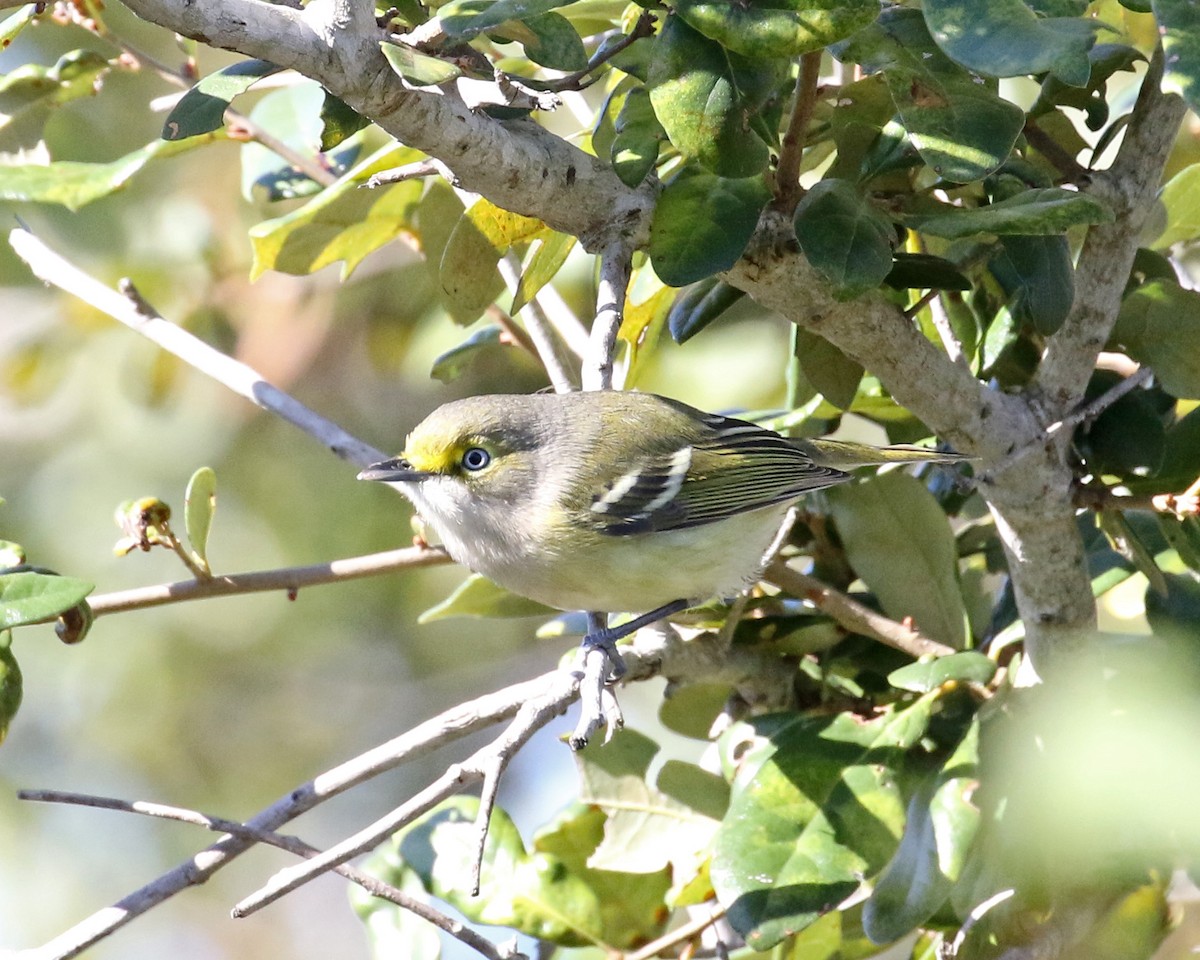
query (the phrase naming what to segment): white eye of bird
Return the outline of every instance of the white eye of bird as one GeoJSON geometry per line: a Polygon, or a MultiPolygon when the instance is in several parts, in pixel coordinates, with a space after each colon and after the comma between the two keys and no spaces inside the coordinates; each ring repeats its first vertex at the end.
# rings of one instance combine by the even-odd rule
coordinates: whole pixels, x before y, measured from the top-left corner
{"type": "Polygon", "coordinates": [[[470,471],[479,471],[488,466],[491,460],[491,456],[485,449],[478,447],[472,447],[463,452],[461,462],[464,468],[470,471]]]}

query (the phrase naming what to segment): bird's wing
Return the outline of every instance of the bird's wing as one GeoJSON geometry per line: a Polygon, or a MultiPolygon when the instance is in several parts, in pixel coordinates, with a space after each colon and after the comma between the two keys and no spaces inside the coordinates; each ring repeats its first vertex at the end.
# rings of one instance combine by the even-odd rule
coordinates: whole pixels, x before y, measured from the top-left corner
{"type": "Polygon", "coordinates": [[[589,510],[600,532],[611,535],[625,535],[685,528],[715,522],[737,514],[795,500],[806,491],[828,487],[849,479],[849,474],[815,464],[807,454],[776,433],[745,421],[705,414],[693,437],[673,450],[644,456],[593,497],[589,510]]]}

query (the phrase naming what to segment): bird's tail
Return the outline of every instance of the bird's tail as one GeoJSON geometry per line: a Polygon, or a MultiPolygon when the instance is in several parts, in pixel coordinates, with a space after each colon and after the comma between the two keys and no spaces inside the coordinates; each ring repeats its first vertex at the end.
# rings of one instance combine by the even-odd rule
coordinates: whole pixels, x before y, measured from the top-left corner
{"type": "Polygon", "coordinates": [[[807,453],[817,465],[847,471],[863,466],[897,463],[929,462],[934,463],[958,463],[974,459],[966,455],[910,445],[896,445],[885,447],[877,447],[865,444],[827,439],[794,439],[790,442],[807,453]]]}

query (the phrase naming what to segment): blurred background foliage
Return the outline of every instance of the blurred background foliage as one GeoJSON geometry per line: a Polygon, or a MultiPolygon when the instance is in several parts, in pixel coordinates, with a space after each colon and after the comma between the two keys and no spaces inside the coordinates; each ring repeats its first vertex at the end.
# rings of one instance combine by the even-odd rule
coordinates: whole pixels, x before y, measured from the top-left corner
{"type": "MultiPolygon", "coordinates": [[[[292,603],[278,593],[158,608],[101,621],[81,645],[63,647],[50,626],[27,628],[17,646],[27,695],[0,755],[0,940],[7,947],[39,943],[190,855],[212,839],[191,828],[81,809],[55,809],[16,801],[18,788],[49,786],[177,803],[230,816],[247,816],[305,779],[455,703],[551,668],[573,641],[533,641],[534,621],[450,621],[417,626],[414,619],[464,577],[459,568],[439,568],[303,590],[292,603]]],[[[187,478],[202,465],[217,471],[218,505],[208,556],[220,573],[315,563],[406,544],[410,509],[390,490],[355,481],[353,467],[72,297],[44,290],[4,243],[0,257],[0,536],[23,545],[32,563],[88,579],[102,592],[187,578],[186,568],[166,550],[114,557],[116,505],[133,497],[157,496],[181,514],[187,478]]],[[[0,204],[79,266],[111,284],[126,275],[161,313],[258,370],[268,380],[380,449],[400,449],[406,431],[436,405],[461,395],[541,389],[546,378],[527,356],[511,349],[486,352],[449,385],[429,378],[433,361],[465,336],[439,306],[426,265],[399,242],[369,256],[344,285],[333,265],[307,279],[269,272],[251,283],[249,227],[302,201],[249,201],[241,196],[241,164],[251,146],[226,142],[146,167],[132,188],[73,211],[50,205],[0,204]]],[[[285,858],[265,852],[177,900],[177,908],[90,952],[97,957],[356,956],[366,952],[366,934],[332,884],[321,883],[251,921],[228,923],[228,906],[285,858]]],[[[643,385],[715,407],[762,409],[781,404],[785,324],[746,309],[741,318],[687,351],[665,343],[643,385]]],[[[52,112],[43,132],[54,158],[105,163],[156,138],[164,115],[132,107],[173,91],[150,70],[113,70],[99,95],[71,101],[52,112]]],[[[517,759],[500,801],[528,826],[539,823],[574,794],[573,764],[557,737],[570,728],[565,719],[517,759]]],[[[304,833],[333,839],[346,824],[378,815],[445,765],[438,753],[310,814],[304,833]]],[[[111,58],[119,51],[78,26],[29,27],[0,58],[0,72],[28,63],[48,64],[83,45],[111,58]]],[[[114,4],[103,14],[111,30],[155,57],[179,57],[171,39],[114,4]]],[[[583,317],[595,291],[589,259],[577,255],[557,286],[583,317]]],[[[627,698],[626,711],[654,710],[655,690],[627,698]]],[[[205,49],[200,68],[207,73],[237,58],[205,49]]]]}
{"type": "MultiPolygon", "coordinates": [[[[309,777],[458,701],[553,667],[570,641],[533,639],[534,621],[448,620],[417,626],[416,615],[447,595],[463,573],[446,567],[302,590],[294,600],[275,594],[203,601],[101,619],[83,644],[64,648],[47,625],[21,630],[17,646],[27,696],[0,754],[0,944],[37,944],[191,854],[209,840],[189,828],[93,811],[18,803],[16,789],[43,786],[150,799],[242,818],[309,777]]],[[[187,480],[203,465],[216,470],[218,506],[208,556],[219,573],[314,563],[408,543],[407,509],[390,490],[354,482],[354,468],[77,300],[40,287],[6,245],[0,251],[0,539],[21,543],[31,563],[90,581],[104,592],[187,577],[167,550],[115,557],[114,507],[135,497],[156,496],[180,512],[187,480]]],[[[266,268],[312,252],[272,243],[260,223],[302,209],[317,183],[270,175],[280,164],[259,144],[239,141],[236,121],[206,146],[146,162],[128,188],[79,205],[0,203],[54,248],[108,284],[128,275],[157,310],[368,442],[392,451],[424,413],[457,395],[543,389],[547,378],[528,353],[487,338],[489,319],[438,292],[439,277],[406,234],[366,255],[346,279],[335,264],[301,277],[266,268]]],[[[1164,689],[1191,697],[1192,659],[1170,653],[1137,668],[1120,652],[1157,622],[1164,637],[1195,610],[1193,567],[1153,524],[1112,520],[1111,538],[1170,556],[1161,600],[1148,601],[1145,549],[1121,556],[1085,516],[1093,573],[1107,590],[1102,626],[1116,636],[1114,652],[1064,696],[1019,721],[999,715],[992,752],[967,756],[979,743],[965,695],[939,693],[938,680],[900,675],[905,659],[817,622],[784,638],[806,663],[809,695],[868,696],[868,681],[913,695],[879,725],[889,748],[912,749],[914,732],[960,747],[934,761],[938,786],[962,791],[963,769],[978,763],[1015,797],[1036,797],[988,839],[1004,852],[1062,851],[1072,879],[1089,875],[1091,853],[1134,823],[1138,841],[1169,861],[1200,834],[1173,802],[1200,787],[1200,772],[1181,762],[1166,781],[1154,758],[1188,753],[1179,715],[1149,709],[1164,689]],[[1031,738],[1054,729],[1043,766],[1026,766],[1031,738]],[[1110,710],[1129,702],[1138,722],[1109,731],[1110,710]],[[1137,679],[1097,698],[1115,664],[1137,679]],[[1062,831],[1082,805],[1097,814],[1068,839],[1062,831]],[[1160,805],[1121,785],[1160,785],[1160,805]],[[843,642],[818,668],[812,652],[843,642]],[[888,726],[900,714],[914,723],[906,733],[888,726]]],[[[176,40],[114,4],[102,13],[79,1],[24,27],[0,56],[0,110],[21,120],[0,128],[0,149],[16,163],[116,161],[155,141],[178,90],[150,68],[194,56],[201,77],[240,59],[176,40]],[[48,70],[61,103],[38,99],[48,70]],[[40,64],[28,88],[12,80],[40,64]]],[[[840,426],[858,439],[907,441],[926,432],[852,363],[741,299],[699,338],[680,313],[667,336],[669,295],[641,259],[632,299],[654,303],[636,362],[636,384],[713,410],[776,411],[823,393],[802,424],[808,432],[840,426]],[[799,343],[815,359],[800,369],[790,358],[799,343]],[[852,403],[875,419],[841,416],[852,403]]],[[[227,923],[226,909],[285,858],[258,851],[91,952],[98,957],[366,956],[369,940],[332,879],[317,883],[250,921],[227,923]]],[[[1013,389],[1026,382],[1038,346],[1063,318],[1052,275],[1024,287],[1031,261],[1069,266],[1065,239],[1058,256],[1012,241],[977,287],[973,318],[958,317],[978,371],[1013,389]]],[[[1154,388],[1113,409],[1078,440],[1085,456],[1108,476],[1152,492],[1195,478],[1190,433],[1173,435],[1196,405],[1154,388]]],[[[959,638],[994,638],[1015,616],[980,504],[935,478],[927,484],[944,510],[962,513],[948,555],[968,557],[953,577],[959,638]]],[[[500,802],[523,834],[556,851],[587,817],[552,819],[578,792],[561,722],[523,751],[505,779],[500,802]]],[[[630,139],[678,160],[626,81],[646,65],[628,62],[629,75],[595,85],[544,122],[567,136],[630,139]]],[[[325,806],[304,820],[305,838],[325,844],[405,797],[450,761],[438,753],[325,806]]],[[[1109,63],[1110,86],[1060,112],[1045,104],[1041,125],[1082,151],[1136,93],[1133,55],[1109,63]]],[[[266,81],[237,101],[237,109],[277,136],[314,139],[318,89],[266,81]]],[[[843,525],[847,550],[813,551],[817,573],[847,588],[871,560],[848,555],[866,494],[820,501],[817,519],[843,525]]],[[[860,906],[779,948],[777,956],[867,956],[860,906]],[[818,955],[822,936],[838,945],[818,955]]],[[[835,741],[855,750],[858,732],[815,726],[811,715],[778,729],[753,722],[730,740],[744,748],[835,741]]],[[[838,148],[887,176],[906,176],[914,157],[868,156],[861,135],[818,113],[836,131],[806,157],[807,184],[838,148]]],[[[631,727],[653,727],[666,757],[695,760],[701,748],[658,724],[661,683],[622,693],[631,727]]],[[[1134,2],[1061,5],[1114,24],[1134,49],[1149,52],[1157,37],[1153,17],[1134,2]]],[[[575,249],[553,285],[572,312],[587,319],[595,301],[594,263],[575,249]]],[[[729,759],[725,773],[752,802],[795,772],[750,750],[757,763],[729,759]]],[[[1140,861],[1127,888],[1131,911],[1162,928],[1160,877],[1146,882],[1140,861]]],[[[1003,81],[1003,97],[1037,113],[1040,95],[1066,97],[1044,77],[1003,81]]],[[[1171,241],[1191,240],[1186,176],[1159,224],[1171,241]]],[[[1195,117],[1190,114],[1164,176],[1184,175],[1200,158],[1195,117]]],[[[448,191],[419,224],[428,250],[461,212],[448,191]]],[[[898,834],[905,820],[895,783],[875,783],[881,817],[898,834]]],[[[396,856],[462,817],[467,801],[394,843],[396,856]]],[[[623,4],[594,3],[576,17],[612,26],[635,19],[623,4]]],[[[895,477],[872,488],[908,503],[932,503],[920,485],[895,477]]],[[[891,895],[913,886],[900,856],[878,882],[891,895]]],[[[933,920],[950,928],[975,902],[966,892],[933,920]]],[[[586,787],[605,799],[618,775],[597,764],[586,787]]],[[[628,763],[643,774],[653,752],[630,734],[628,763]]],[[[997,912],[987,934],[1008,935],[1024,921],[997,912]]],[[[766,152],[753,145],[733,158],[739,177],[766,152]]],[[[922,796],[909,769],[910,823],[920,823],[922,796]]],[[[521,838],[497,826],[493,842],[517,856],[521,838]]],[[[1164,258],[1146,252],[1137,282],[1163,270],[1164,258]]],[[[703,276],[684,298],[725,294],[703,276]]],[[[490,275],[465,292],[491,303],[490,275]]],[[[855,91],[867,105],[883,93],[864,80],[855,91]]],[[[1182,957],[1191,943],[1181,934],[1162,954],[1182,957]]],[[[891,853],[872,850],[862,863],[882,869],[891,853]]],[[[368,131],[358,161],[385,142],[368,131]]],[[[964,889],[988,890],[988,876],[966,878],[964,889]]],[[[1175,262],[1188,269],[1193,255],[1182,246],[1175,262]]],[[[842,277],[849,296],[862,277],[842,277]]],[[[420,196],[417,182],[394,196],[420,196]]],[[[1068,882],[1048,868],[1046,884],[1068,882]]]]}

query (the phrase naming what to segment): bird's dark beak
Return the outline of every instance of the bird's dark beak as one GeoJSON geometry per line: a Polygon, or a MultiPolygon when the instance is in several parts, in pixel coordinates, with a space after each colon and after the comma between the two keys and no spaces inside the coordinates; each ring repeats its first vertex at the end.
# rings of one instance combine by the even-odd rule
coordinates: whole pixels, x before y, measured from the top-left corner
{"type": "Polygon", "coordinates": [[[397,457],[370,465],[357,475],[357,479],[362,480],[389,482],[412,482],[424,479],[428,474],[414,468],[412,464],[402,457],[397,457]]]}

